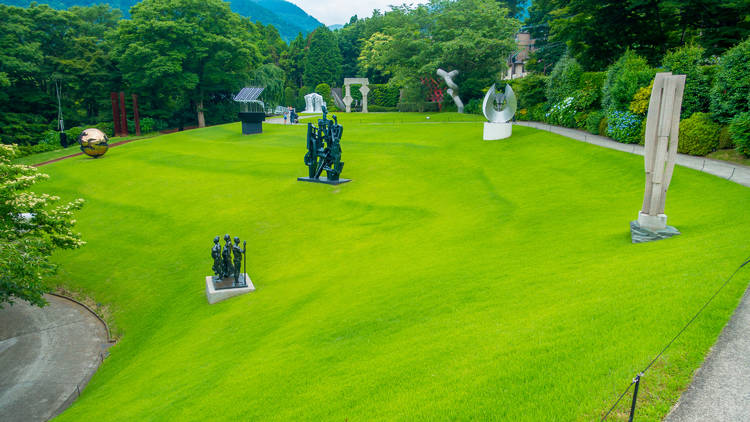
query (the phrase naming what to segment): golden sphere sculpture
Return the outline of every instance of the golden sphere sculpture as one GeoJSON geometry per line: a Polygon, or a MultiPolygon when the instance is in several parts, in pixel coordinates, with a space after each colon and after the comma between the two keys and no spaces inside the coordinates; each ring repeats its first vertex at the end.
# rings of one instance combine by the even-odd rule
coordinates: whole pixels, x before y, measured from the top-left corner
{"type": "Polygon", "coordinates": [[[80,146],[81,151],[90,157],[97,158],[105,154],[109,148],[108,143],[108,137],[101,130],[94,128],[89,128],[84,130],[78,138],[78,142],[80,146]]]}

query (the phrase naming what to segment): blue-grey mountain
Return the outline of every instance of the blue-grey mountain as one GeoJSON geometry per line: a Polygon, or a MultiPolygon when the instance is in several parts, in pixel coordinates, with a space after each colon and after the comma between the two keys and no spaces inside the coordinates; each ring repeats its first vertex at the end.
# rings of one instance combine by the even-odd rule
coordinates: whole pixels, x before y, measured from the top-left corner
{"type": "MultiPolygon", "coordinates": [[[[297,6],[285,0],[229,0],[231,10],[256,22],[260,22],[266,25],[273,25],[279,32],[282,38],[287,42],[294,38],[300,32],[306,34],[323,24],[297,6]]],[[[124,17],[129,18],[129,9],[139,1],[135,0],[40,0],[36,3],[45,3],[56,9],[65,9],[75,6],[89,6],[106,3],[122,11],[124,17]]],[[[0,0],[0,4],[23,7],[28,7],[33,0],[0,0]]]]}

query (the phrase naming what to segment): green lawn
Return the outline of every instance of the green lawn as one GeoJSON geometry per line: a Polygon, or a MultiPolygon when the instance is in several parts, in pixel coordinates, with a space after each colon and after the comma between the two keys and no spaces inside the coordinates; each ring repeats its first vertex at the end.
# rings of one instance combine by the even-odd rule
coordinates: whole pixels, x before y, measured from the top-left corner
{"type": "MultiPolygon", "coordinates": [[[[343,176],[354,181],[337,187],[303,182],[306,126],[265,125],[263,135],[241,137],[239,123],[150,138],[111,149],[102,160],[77,157],[42,167],[52,177],[40,187],[68,199],[86,198],[77,226],[88,244],[81,249],[57,254],[62,270],[50,284],[63,284],[109,306],[120,340],[78,400],[59,421],[139,420],[388,420],[468,420],[547,421],[598,420],[632,379],[658,352],[748,254],[750,189],[678,166],[667,200],[668,221],[684,233],[676,238],[641,245],[630,244],[629,224],[642,204],[643,159],[525,127],[515,127],[512,139],[483,143],[480,116],[405,114],[343,115],[343,176]],[[212,237],[226,233],[248,240],[248,267],[258,291],[211,306],[206,303],[203,282],[211,267],[212,237]]],[[[637,420],[659,420],[677,399],[735,308],[750,276],[745,269],[643,379],[637,420]]]]}

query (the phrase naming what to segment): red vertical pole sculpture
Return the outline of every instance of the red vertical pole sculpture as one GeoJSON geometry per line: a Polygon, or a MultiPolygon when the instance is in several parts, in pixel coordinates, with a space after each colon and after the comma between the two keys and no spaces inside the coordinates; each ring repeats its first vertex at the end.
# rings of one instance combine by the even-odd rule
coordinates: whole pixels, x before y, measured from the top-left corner
{"type": "Polygon", "coordinates": [[[137,100],[137,96],[136,94],[132,94],[133,111],[136,136],[140,136],[141,135],[141,131],[139,118],[139,114],[137,100]]]}
{"type": "Polygon", "coordinates": [[[120,114],[118,105],[117,94],[116,92],[112,92],[111,97],[113,117],[114,127],[114,132],[115,136],[120,136],[121,132],[120,123],[120,114]]]}
{"type": "Polygon", "coordinates": [[[120,103],[121,123],[122,135],[127,137],[128,133],[127,122],[126,116],[125,99],[124,92],[121,91],[119,94],[120,98],[120,103]]]}

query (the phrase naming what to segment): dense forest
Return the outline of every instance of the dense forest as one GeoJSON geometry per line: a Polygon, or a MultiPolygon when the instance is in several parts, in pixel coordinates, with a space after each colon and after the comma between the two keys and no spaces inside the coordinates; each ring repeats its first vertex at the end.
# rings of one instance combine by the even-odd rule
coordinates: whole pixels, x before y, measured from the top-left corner
{"type": "MultiPolygon", "coordinates": [[[[295,5],[284,0],[234,0],[229,2],[232,11],[250,19],[254,22],[274,26],[279,32],[282,38],[288,42],[301,32],[306,34],[323,24],[295,5]]],[[[75,6],[88,7],[109,4],[112,8],[120,10],[124,18],[130,18],[130,9],[140,0],[119,0],[115,1],[105,0],[46,0],[42,2],[35,2],[31,0],[0,0],[0,4],[22,7],[28,7],[33,3],[44,3],[55,9],[65,10],[75,6]]]]}
{"type": "MultiPolygon", "coordinates": [[[[217,0],[145,0],[129,9],[130,19],[123,19],[120,9],[102,5],[57,10],[42,4],[24,8],[0,5],[0,137],[3,143],[30,145],[53,142],[49,131],[58,130],[58,93],[66,128],[96,125],[111,133],[110,92],[121,91],[138,96],[146,130],[229,122],[235,120],[237,108],[230,95],[249,83],[267,87],[263,99],[268,106],[287,105],[302,107],[304,95],[317,90],[332,106],[331,87],[341,87],[344,77],[367,77],[371,81],[370,111],[452,110],[454,106],[442,92],[446,86],[435,74],[437,68],[460,71],[457,80],[468,112],[478,112],[483,92],[494,82],[500,81],[507,68],[507,60],[518,51],[514,38],[519,31],[530,31],[537,45],[526,68],[532,75],[514,84],[522,100],[527,90],[525,112],[542,121],[556,104],[544,94],[549,78],[561,72],[602,75],[628,53],[651,74],[674,49],[691,47],[691,60],[714,70],[724,54],[750,35],[750,0],[724,1],[709,0],[655,1],[533,0],[529,6],[525,0],[431,0],[428,4],[415,6],[402,5],[362,18],[354,16],[342,28],[332,31],[323,25],[305,35],[301,31],[287,44],[274,26],[257,23],[232,11],[230,4],[217,0]]],[[[604,75],[585,82],[596,98],[579,111],[587,115],[600,109],[604,75]]],[[[707,97],[713,82],[704,82],[710,75],[701,73],[704,83],[700,111],[710,112],[707,97]]],[[[628,86],[631,91],[642,87],[645,76],[628,86]]],[[[265,7],[280,0],[258,0],[254,3],[265,7]]],[[[579,89],[580,76],[569,89],[579,89]]],[[[277,14],[294,13],[277,7],[277,14]]]]}

